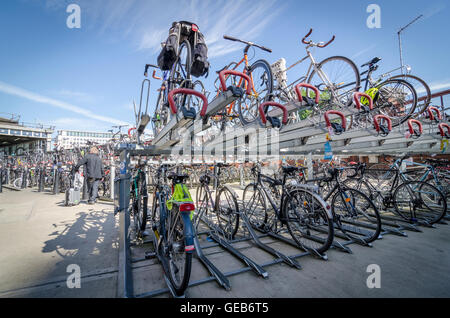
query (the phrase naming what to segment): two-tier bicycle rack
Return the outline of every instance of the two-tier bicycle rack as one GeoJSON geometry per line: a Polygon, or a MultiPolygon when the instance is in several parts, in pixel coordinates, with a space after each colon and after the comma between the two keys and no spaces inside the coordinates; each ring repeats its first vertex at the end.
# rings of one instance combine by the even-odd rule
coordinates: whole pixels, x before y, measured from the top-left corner
{"type": "MultiPolygon", "coordinates": [[[[321,113],[299,122],[283,126],[281,130],[270,128],[257,123],[248,126],[243,129],[229,130],[199,147],[192,146],[193,136],[211,128],[207,118],[213,116],[243,96],[243,90],[232,86],[226,87],[226,75],[241,76],[250,84],[248,76],[237,71],[223,70],[219,75],[221,90],[216,97],[193,118],[186,118],[171,105],[172,117],[168,124],[155,136],[150,146],[140,147],[133,144],[123,144],[115,151],[120,152],[120,162],[119,173],[115,183],[115,204],[120,223],[118,296],[123,297],[152,297],[169,292],[175,295],[166,277],[168,287],[134,295],[132,273],[133,264],[152,257],[157,257],[156,253],[150,252],[142,259],[132,260],[130,251],[131,244],[129,193],[131,176],[129,170],[130,157],[135,155],[154,156],[181,154],[186,155],[181,141],[186,140],[186,136],[190,137],[191,146],[187,151],[199,153],[207,152],[215,155],[232,150],[235,156],[240,155],[239,161],[243,162],[253,156],[258,159],[261,149],[275,146],[276,152],[271,155],[319,155],[327,133],[334,153],[348,155],[356,151],[360,154],[366,152],[376,153],[388,150],[394,153],[409,152],[436,152],[441,138],[450,138],[450,127],[439,121],[441,117],[435,109],[429,110],[427,118],[414,119],[392,128],[389,119],[381,117],[373,118],[370,107],[361,107],[360,98],[365,97],[371,101],[370,97],[361,93],[355,93],[355,107],[331,110],[325,114],[321,113]],[[346,117],[356,114],[367,117],[366,123],[355,124],[350,130],[345,130],[346,117]],[[335,119],[330,117],[337,115],[341,120],[339,124],[345,128],[336,135],[335,119]],[[239,144],[238,140],[243,141],[245,145],[239,144]]],[[[310,254],[324,260],[328,258],[310,249],[289,257],[268,245],[279,242],[300,248],[281,232],[262,232],[252,227],[243,209],[245,202],[239,202],[240,229],[236,238],[228,238],[213,221],[205,217],[201,219],[202,229],[197,235],[206,235],[211,242],[202,247],[197,237],[195,241],[196,255],[211,276],[190,282],[189,287],[215,281],[227,291],[232,287],[227,277],[250,271],[265,279],[269,276],[264,267],[284,262],[296,268],[302,268],[296,259],[310,254]],[[245,267],[223,273],[208,259],[205,250],[215,247],[220,247],[243,263],[245,267]],[[243,253],[237,245],[243,242],[248,242],[273,256],[273,260],[259,264],[243,253]],[[272,238],[271,242],[262,242],[268,238],[272,238]]],[[[395,216],[386,215],[380,211],[382,222],[381,238],[386,234],[406,236],[405,230],[420,231],[417,226],[395,216]]],[[[373,246],[363,240],[352,239],[336,230],[332,248],[347,253],[352,253],[348,245],[356,243],[366,246],[373,246]],[[339,242],[336,238],[344,239],[339,242]]],[[[294,111],[304,104],[298,91],[299,101],[293,101],[282,106],[284,113],[294,111]]],[[[277,107],[267,113],[268,116],[280,116],[281,112],[277,107]]],[[[306,83],[299,87],[309,87],[306,83]]]]}

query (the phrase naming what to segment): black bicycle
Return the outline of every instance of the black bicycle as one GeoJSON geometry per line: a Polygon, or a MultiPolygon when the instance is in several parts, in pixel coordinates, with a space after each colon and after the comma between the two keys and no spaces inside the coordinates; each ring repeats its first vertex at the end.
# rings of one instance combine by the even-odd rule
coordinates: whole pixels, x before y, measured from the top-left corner
{"type": "Polygon", "coordinates": [[[220,183],[221,177],[221,168],[230,166],[222,163],[218,163],[214,165],[214,172],[213,174],[207,172],[200,177],[200,184],[197,189],[196,200],[197,214],[194,226],[198,228],[200,220],[209,216],[215,215],[216,220],[219,231],[222,235],[230,240],[233,240],[239,228],[239,206],[237,200],[237,196],[231,188],[220,183]],[[210,186],[211,182],[213,185],[213,190],[211,190],[210,186]]]}
{"type": "Polygon", "coordinates": [[[368,196],[361,191],[347,186],[340,181],[339,174],[344,168],[332,168],[328,170],[328,175],[321,178],[306,180],[304,176],[302,177],[303,181],[317,183],[323,189],[325,184],[327,193],[324,197],[325,201],[330,202],[334,222],[338,229],[351,239],[362,240],[367,243],[369,243],[377,239],[381,231],[381,219],[377,207],[368,196]]]}
{"type": "Polygon", "coordinates": [[[282,167],[283,175],[282,180],[275,179],[261,173],[261,167],[257,165],[251,169],[255,177],[255,181],[246,186],[243,194],[244,210],[252,227],[264,232],[279,232],[278,221],[280,221],[282,226],[286,225],[290,234],[295,242],[304,250],[308,250],[312,249],[321,254],[327,250],[331,245],[334,237],[333,220],[330,209],[322,198],[312,191],[299,185],[286,183],[288,176],[299,171],[301,168],[288,166],[282,167]],[[278,200],[273,196],[273,191],[269,189],[275,187],[281,187],[281,194],[278,200]],[[269,201],[270,207],[266,206],[269,201]],[[270,213],[273,209],[274,213],[270,213]]]}

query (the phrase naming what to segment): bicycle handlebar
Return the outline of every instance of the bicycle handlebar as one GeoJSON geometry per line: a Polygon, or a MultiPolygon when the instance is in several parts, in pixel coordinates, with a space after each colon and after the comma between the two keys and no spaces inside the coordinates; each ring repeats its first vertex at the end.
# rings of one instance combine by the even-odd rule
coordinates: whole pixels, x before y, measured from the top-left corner
{"type": "Polygon", "coordinates": [[[263,46],[258,45],[252,42],[241,40],[230,36],[224,35],[223,38],[227,40],[239,42],[243,43],[249,46],[254,46],[259,48],[270,53],[272,53],[272,50],[263,46]]]}
{"type": "Polygon", "coordinates": [[[172,114],[176,114],[177,113],[177,109],[175,105],[175,100],[174,102],[173,96],[179,94],[194,95],[202,99],[203,103],[202,108],[200,112],[200,116],[203,117],[206,115],[207,108],[208,106],[208,102],[206,98],[206,96],[199,92],[192,89],[182,88],[178,89],[175,89],[170,91],[168,95],[168,99],[170,108],[171,108],[172,114]]]}
{"type": "Polygon", "coordinates": [[[303,36],[302,43],[309,45],[315,45],[320,48],[323,48],[327,46],[332,43],[335,39],[335,35],[333,35],[332,39],[326,43],[324,44],[319,44],[321,43],[316,44],[311,41],[313,40],[306,41],[306,40],[311,34],[313,30],[312,27],[304,38],[303,36]]]}
{"type": "Polygon", "coordinates": [[[157,76],[155,76],[156,74],[156,70],[154,70],[152,74],[152,76],[153,78],[158,80],[162,80],[163,79],[157,76]]]}
{"type": "Polygon", "coordinates": [[[152,64],[146,64],[145,67],[144,76],[147,77],[148,75],[148,70],[150,67],[154,68],[159,69],[159,67],[152,64]]]}
{"type": "Polygon", "coordinates": [[[296,85],[295,88],[298,98],[300,102],[303,102],[303,98],[301,94],[300,87],[310,88],[311,89],[315,91],[315,103],[318,104],[319,102],[319,90],[314,86],[310,84],[304,83],[300,83],[296,85]]]}
{"type": "Polygon", "coordinates": [[[288,113],[286,108],[282,105],[278,103],[269,101],[260,105],[259,110],[260,115],[262,123],[265,125],[267,121],[266,115],[265,112],[265,108],[269,106],[280,108],[283,112],[283,116],[282,123],[285,125],[287,123],[288,117],[288,113]]]}
{"type": "Polygon", "coordinates": [[[225,75],[229,74],[232,75],[238,76],[242,78],[247,81],[247,87],[246,91],[247,95],[251,95],[252,91],[252,84],[251,80],[249,76],[241,72],[233,70],[225,70],[227,69],[223,70],[219,73],[219,78],[222,89],[225,92],[227,89],[226,84],[226,80],[225,75]]]}

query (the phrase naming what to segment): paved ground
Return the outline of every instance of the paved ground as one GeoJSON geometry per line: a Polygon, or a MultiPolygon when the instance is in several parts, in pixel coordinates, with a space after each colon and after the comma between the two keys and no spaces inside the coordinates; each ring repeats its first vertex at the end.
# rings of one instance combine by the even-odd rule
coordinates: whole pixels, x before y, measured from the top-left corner
{"type": "MultiPolygon", "coordinates": [[[[118,218],[113,216],[113,209],[111,203],[102,203],[92,206],[83,203],[75,207],[62,207],[63,195],[55,195],[28,190],[17,192],[4,189],[0,197],[0,297],[116,297],[118,253],[118,218]],[[82,276],[80,289],[68,289],[66,282],[68,276],[67,267],[71,264],[78,264],[82,276]]],[[[334,250],[328,252],[329,261],[324,261],[308,256],[297,259],[303,267],[300,271],[282,263],[266,267],[270,278],[263,279],[250,272],[229,277],[232,289],[226,291],[213,282],[189,288],[187,297],[412,297],[450,297],[450,225],[437,225],[435,229],[423,228],[423,233],[407,232],[408,237],[389,235],[375,242],[372,248],[351,244],[353,255],[334,250]],[[371,264],[378,264],[381,270],[381,289],[369,289],[366,284],[369,274],[366,267],[371,264]]],[[[165,287],[161,266],[153,259],[134,264],[133,276],[136,294],[165,287]]],[[[232,271],[245,266],[218,246],[205,250],[210,260],[223,272],[232,271]]],[[[262,264],[274,258],[248,242],[236,244],[245,255],[262,264]]],[[[263,239],[273,247],[289,255],[301,253],[297,249],[269,239],[263,239]]],[[[191,282],[206,277],[206,271],[200,263],[194,259],[191,282]]],[[[201,235],[201,245],[211,244],[201,235]]],[[[145,249],[134,249],[135,258],[145,249]]],[[[167,292],[159,297],[168,297],[167,292]]]]}

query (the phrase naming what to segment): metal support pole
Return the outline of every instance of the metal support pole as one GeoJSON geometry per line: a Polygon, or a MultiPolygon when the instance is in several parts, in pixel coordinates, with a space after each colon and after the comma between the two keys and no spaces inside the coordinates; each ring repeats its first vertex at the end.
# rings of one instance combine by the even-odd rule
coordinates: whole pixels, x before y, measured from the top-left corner
{"type": "Polygon", "coordinates": [[[114,199],[114,195],[115,191],[114,187],[115,173],[115,165],[114,167],[112,162],[110,170],[110,197],[113,201],[114,199]]]}
{"type": "Polygon", "coordinates": [[[38,192],[43,192],[44,190],[45,171],[45,169],[44,167],[40,167],[39,172],[38,188],[38,192]]]}
{"type": "Polygon", "coordinates": [[[4,169],[2,168],[0,168],[0,193],[2,193],[2,187],[3,181],[4,169]]]}
{"type": "Polygon", "coordinates": [[[119,175],[120,179],[119,186],[119,232],[119,251],[118,284],[118,290],[117,288],[118,297],[124,298],[133,297],[133,285],[131,269],[130,240],[130,233],[129,229],[130,223],[130,213],[129,209],[130,191],[130,174],[128,174],[128,170],[130,157],[128,150],[123,150],[120,155],[120,170],[119,175]]]}
{"type": "Polygon", "coordinates": [[[241,163],[240,166],[239,170],[240,174],[240,185],[241,189],[244,189],[245,185],[244,178],[244,163],[241,163]]]}
{"type": "Polygon", "coordinates": [[[59,193],[59,170],[57,166],[54,173],[54,179],[53,194],[55,194],[59,193]]]}
{"type": "Polygon", "coordinates": [[[83,181],[82,198],[82,200],[87,200],[88,198],[88,188],[87,181],[87,173],[86,164],[83,168],[83,177],[84,175],[83,181]]]}
{"type": "Polygon", "coordinates": [[[28,169],[26,168],[23,170],[22,179],[21,189],[25,189],[27,184],[28,173],[28,169]]]}
{"type": "Polygon", "coordinates": [[[309,153],[306,158],[307,162],[308,178],[310,180],[314,178],[313,166],[312,159],[312,153],[309,153]]]}

